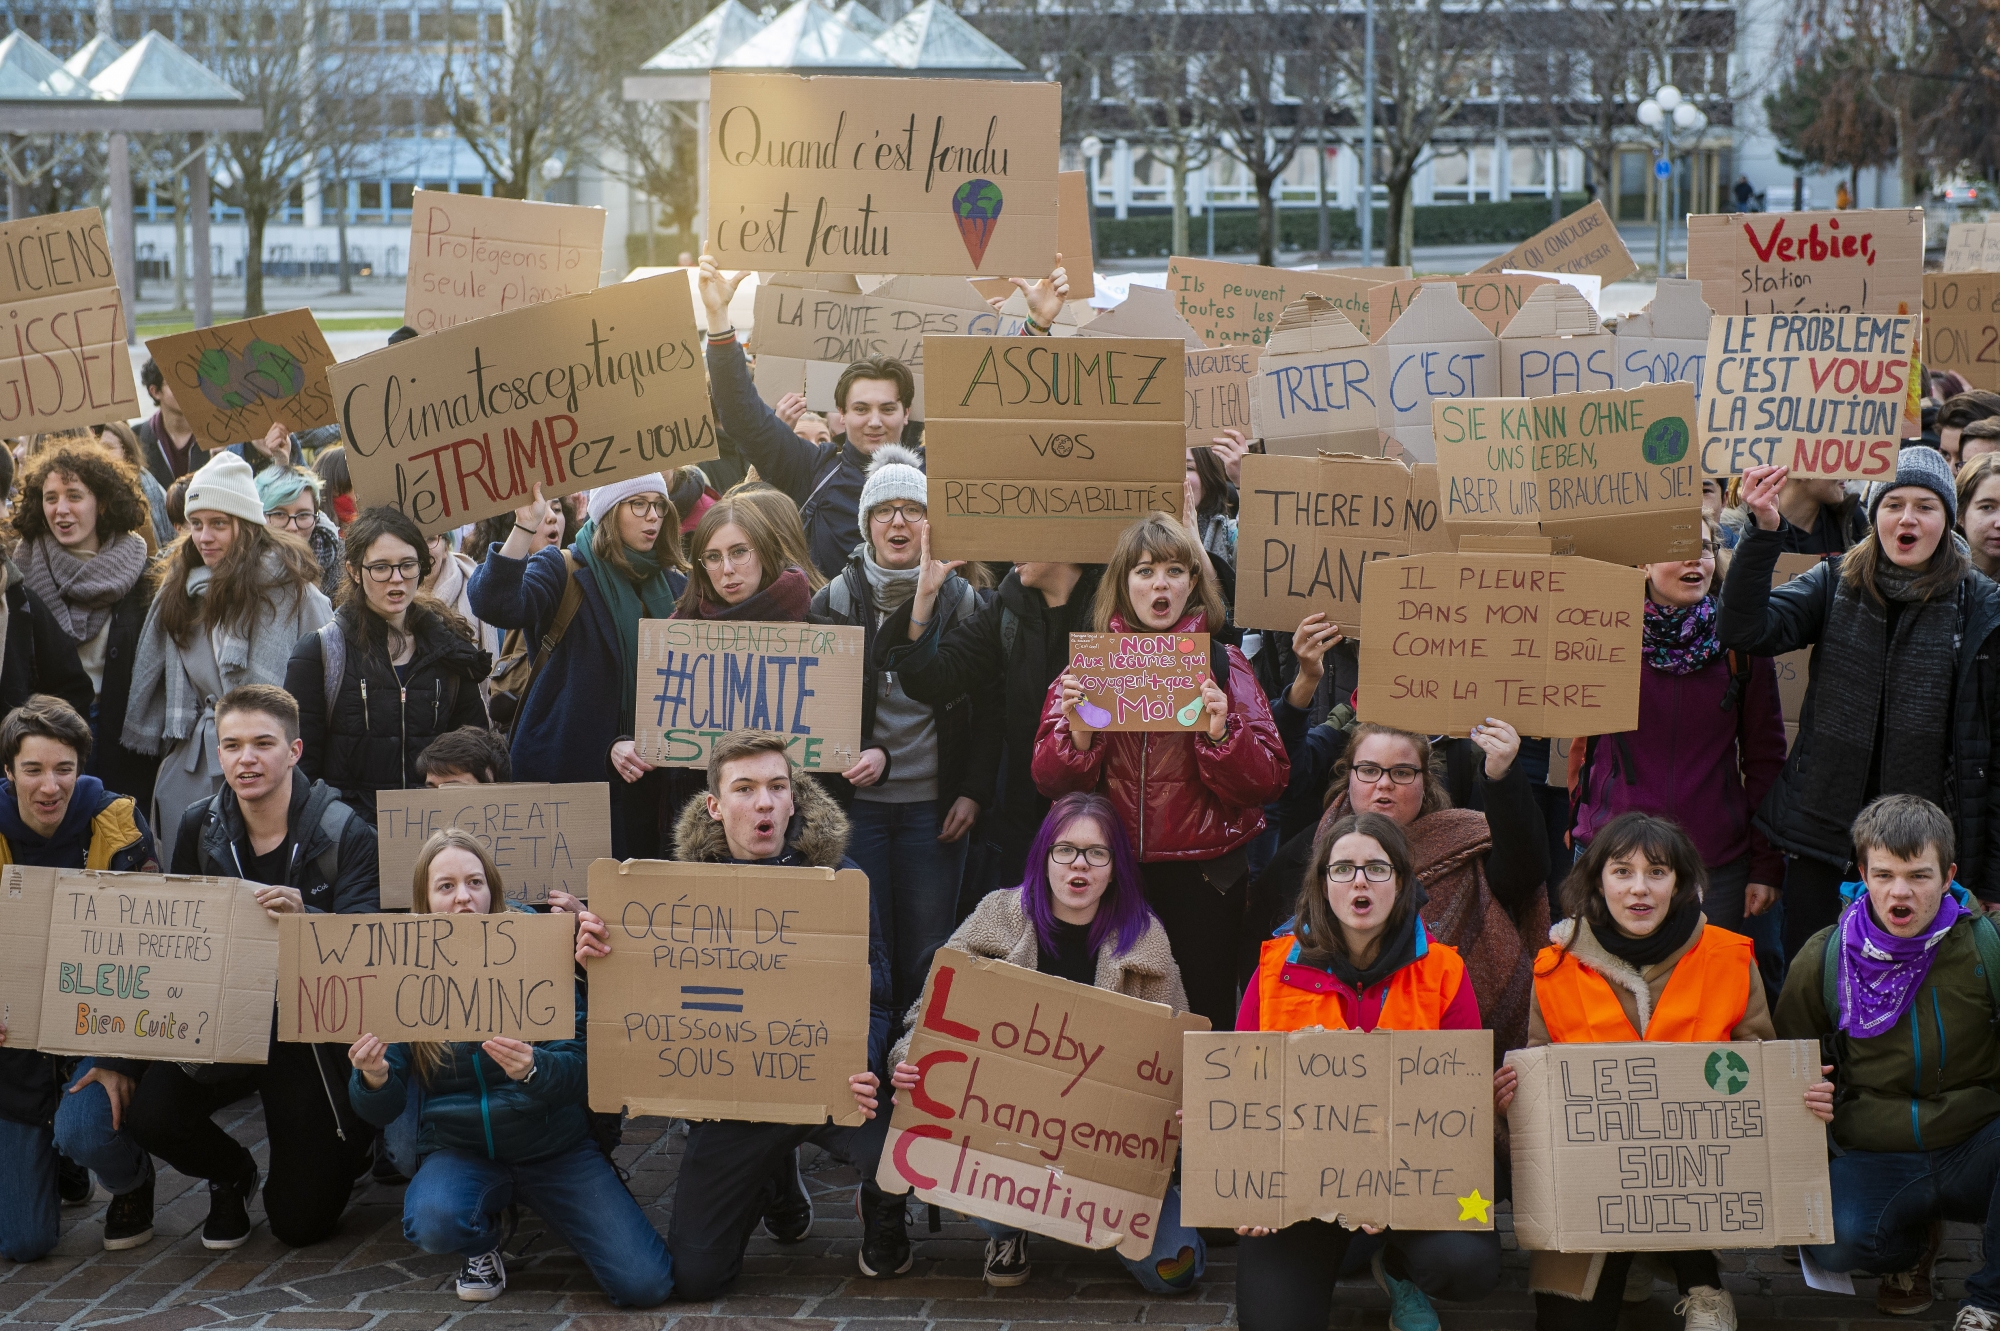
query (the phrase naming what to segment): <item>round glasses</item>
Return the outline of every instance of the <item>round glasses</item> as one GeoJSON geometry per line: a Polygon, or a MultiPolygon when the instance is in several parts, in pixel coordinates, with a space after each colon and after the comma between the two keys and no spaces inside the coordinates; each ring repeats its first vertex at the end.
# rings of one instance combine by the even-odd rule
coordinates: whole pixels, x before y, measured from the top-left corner
{"type": "Polygon", "coordinates": [[[288,528],[297,531],[308,531],[316,524],[316,514],[311,512],[288,513],[274,509],[266,514],[267,523],[288,528]]]}
{"type": "Polygon", "coordinates": [[[421,564],[415,560],[406,560],[396,563],[379,562],[362,565],[363,571],[376,583],[387,583],[393,579],[400,578],[406,581],[414,581],[419,577],[421,564]]]}
{"type": "Polygon", "coordinates": [[[899,518],[907,525],[913,525],[926,517],[926,507],[919,505],[898,503],[877,505],[870,513],[871,522],[887,525],[899,518]]]}
{"type": "Polygon", "coordinates": [[[1080,856],[1090,867],[1104,867],[1110,863],[1111,853],[1107,846],[1079,846],[1059,842],[1051,848],[1050,855],[1057,864],[1072,865],[1080,856]]]}
{"type": "Polygon", "coordinates": [[[636,497],[622,501],[624,507],[635,516],[644,519],[654,517],[664,517],[668,508],[668,500],[657,498],[636,497]]]}

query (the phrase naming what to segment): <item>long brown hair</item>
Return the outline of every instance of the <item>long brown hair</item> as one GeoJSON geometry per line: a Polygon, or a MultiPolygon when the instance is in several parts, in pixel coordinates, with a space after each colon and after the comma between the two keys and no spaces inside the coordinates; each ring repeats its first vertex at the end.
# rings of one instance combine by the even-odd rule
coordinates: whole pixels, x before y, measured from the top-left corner
{"type": "Polygon", "coordinates": [[[1178,519],[1163,513],[1151,513],[1122,531],[1099,580],[1092,610],[1093,626],[1096,632],[1110,631],[1114,612],[1136,631],[1141,625],[1126,588],[1129,571],[1146,560],[1180,562],[1189,568],[1192,584],[1186,609],[1199,608],[1206,612],[1208,632],[1219,632],[1228,625],[1228,612],[1210,565],[1199,545],[1178,519]]]}
{"type": "MultiPolygon", "coordinates": [[[[789,567],[797,566],[783,539],[781,528],[766,504],[750,501],[748,496],[738,495],[720,500],[703,514],[696,526],[690,546],[693,561],[686,586],[677,607],[678,615],[697,616],[702,601],[719,604],[722,600],[710,580],[701,556],[722,526],[734,524],[743,531],[760,564],[759,592],[767,588],[789,567]]],[[[783,495],[777,496],[788,505],[792,502],[783,495]]],[[[792,522],[797,523],[795,508],[792,522]]]]}
{"type": "Polygon", "coordinates": [[[1294,912],[1294,929],[1303,961],[1323,969],[1334,959],[1356,964],[1348,949],[1345,935],[1328,899],[1326,876],[1334,845],[1346,835],[1357,834],[1377,840],[1394,871],[1395,898],[1381,936],[1383,947],[1407,929],[1416,911],[1415,877],[1412,857],[1404,831],[1385,815],[1368,812],[1341,816],[1317,838],[1305,868],[1294,912]]]}
{"type": "MultiPolygon", "coordinates": [[[[1953,527],[1947,524],[1926,569],[1915,581],[1912,588],[1919,600],[1925,602],[1954,593],[1972,567],[1968,556],[1953,538],[1953,527]]],[[[1879,530],[1871,516],[1866,538],[1848,550],[1842,558],[1840,577],[1845,586],[1858,596],[1866,595],[1885,605],[1885,599],[1876,584],[1876,575],[1887,556],[1881,544],[1879,530]]],[[[1889,489],[1915,488],[1928,490],[1926,486],[1893,486],[1889,489]]]]}
{"type": "MultiPolygon", "coordinates": [[[[805,533],[798,506],[788,496],[765,483],[757,482],[736,486],[726,498],[734,498],[756,509],[774,525],[786,563],[804,572],[812,590],[816,591],[828,581],[819,571],[812,557],[810,543],[805,533]]],[[[691,558],[698,558],[698,547],[691,547],[691,558]]]]}
{"type": "MultiPolygon", "coordinates": [[[[411,906],[412,913],[435,913],[430,901],[430,870],[435,859],[447,849],[458,849],[473,854],[480,862],[489,891],[488,914],[505,913],[508,909],[499,872],[487,849],[473,834],[453,826],[433,834],[420,849],[413,868],[411,906]]],[[[453,1045],[441,1042],[411,1042],[412,1063],[420,1079],[428,1084],[453,1057],[453,1045]]]]}
{"type": "Polygon", "coordinates": [[[421,587],[430,578],[434,564],[427,539],[411,518],[395,507],[383,505],[364,510],[350,523],[344,540],[348,575],[340,588],[338,605],[364,650],[378,648],[387,653],[388,623],[367,604],[364,565],[370,546],[386,536],[414,545],[419,565],[418,588],[413,591],[405,625],[413,640],[424,623],[435,619],[465,641],[476,642],[476,633],[457,611],[421,587]]]}
{"type": "MultiPolygon", "coordinates": [[[[591,549],[594,556],[617,571],[628,583],[637,584],[643,580],[641,573],[631,563],[617,526],[616,510],[625,501],[621,501],[606,516],[606,520],[594,524],[591,549]]],[[[682,548],[679,529],[681,518],[670,496],[660,493],[665,509],[651,552],[664,569],[686,570],[689,560],[682,548]]]]}
{"type": "Polygon", "coordinates": [[[160,622],[177,646],[185,648],[194,633],[205,626],[228,627],[247,634],[265,600],[289,592],[295,609],[319,582],[322,571],[311,549],[301,538],[228,514],[235,525],[235,536],[202,596],[191,596],[186,589],[187,576],[204,564],[190,534],[179,537],[161,556],[162,579],[158,593],[160,622]],[[267,556],[276,568],[266,569],[267,556]]]}
{"type": "Polygon", "coordinates": [[[1418,813],[1419,818],[1452,807],[1449,793],[1437,768],[1433,747],[1428,737],[1375,723],[1361,723],[1352,731],[1346,748],[1333,769],[1323,800],[1323,807],[1330,807],[1348,788],[1348,781],[1360,748],[1366,739],[1379,735],[1393,737],[1409,743],[1417,754],[1417,765],[1422,771],[1424,794],[1418,813]]]}

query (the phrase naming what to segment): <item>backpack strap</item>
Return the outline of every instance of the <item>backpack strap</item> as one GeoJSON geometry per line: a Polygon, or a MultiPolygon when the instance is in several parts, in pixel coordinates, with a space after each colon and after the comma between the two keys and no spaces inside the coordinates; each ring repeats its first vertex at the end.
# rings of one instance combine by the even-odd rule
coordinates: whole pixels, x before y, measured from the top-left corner
{"type": "Polygon", "coordinates": [[[1973,923],[1973,940],[1980,959],[1980,966],[1995,1013],[1995,1024],[2000,1026],[2000,929],[1982,908],[1973,923]]]}
{"type": "Polygon", "coordinates": [[[561,551],[566,573],[566,583],[554,617],[540,641],[538,649],[530,663],[527,677],[519,692],[519,706],[525,707],[536,679],[563,638],[581,606],[583,592],[578,576],[579,562],[571,549],[566,547],[561,551]]]}
{"type": "Polygon", "coordinates": [[[1726,711],[1738,709],[1746,693],[1753,663],[1751,658],[1732,649],[1726,653],[1729,672],[1729,679],[1720,707],[1726,711]]]}
{"type": "Polygon", "coordinates": [[[320,820],[320,830],[326,836],[328,844],[315,859],[323,881],[330,887],[336,879],[338,870],[340,841],[349,822],[356,816],[351,808],[338,798],[329,802],[323,811],[320,820]]]}
{"type": "Polygon", "coordinates": [[[844,620],[853,620],[855,603],[852,585],[849,580],[852,572],[851,568],[844,570],[826,586],[828,609],[844,620]]]}
{"type": "Polygon", "coordinates": [[[1828,931],[1824,946],[1822,984],[1823,1008],[1837,1033],[1841,1019],[1839,992],[1839,980],[1843,965],[1843,959],[1839,944],[1840,930],[1837,926],[1828,931]]]}
{"type": "Polygon", "coordinates": [[[335,704],[343,682],[346,647],[343,631],[336,616],[318,630],[322,657],[326,723],[331,726],[335,704]]]}

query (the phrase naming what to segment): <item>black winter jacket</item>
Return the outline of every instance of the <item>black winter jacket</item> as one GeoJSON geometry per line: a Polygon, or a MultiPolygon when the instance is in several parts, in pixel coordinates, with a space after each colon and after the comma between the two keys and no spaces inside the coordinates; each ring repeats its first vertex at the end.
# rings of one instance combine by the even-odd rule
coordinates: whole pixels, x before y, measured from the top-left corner
{"type": "MultiPolygon", "coordinates": [[[[4,656],[0,656],[0,717],[21,705],[35,692],[59,696],[87,718],[90,714],[95,692],[71,641],[45,605],[27,591],[18,568],[6,565],[7,626],[4,656]]],[[[126,694],[129,690],[131,664],[129,656],[125,664],[126,694]]],[[[119,793],[150,794],[151,782],[143,790],[119,793]]],[[[122,731],[124,698],[120,698],[120,727],[122,731]]]]}
{"type": "Polygon", "coordinates": [[[419,787],[424,783],[415,761],[435,737],[462,726],[486,726],[489,720],[479,688],[491,669],[490,654],[459,635],[434,613],[410,613],[417,644],[408,668],[408,685],[402,685],[380,644],[363,649],[355,615],[367,613],[349,605],[336,613],[347,652],[331,716],[326,709],[324,639],[320,631],[304,636],[295,647],[287,667],[285,688],[298,700],[304,751],[301,767],[308,777],[330,783],[342,799],[374,823],[377,790],[419,787]]]}
{"type": "MultiPolygon", "coordinates": [[[[293,840],[285,882],[273,885],[299,888],[307,910],[323,913],[374,913],[380,911],[376,832],[358,813],[346,818],[336,843],[327,836],[328,807],[338,801],[337,791],[323,782],[311,782],[295,767],[288,823],[293,840]]],[[[191,804],[184,814],[174,846],[172,873],[247,878],[247,864],[240,849],[247,835],[235,791],[225,784],[217,795],[191,804]]]]}
{"type": "MultiPolygon", "coordinates": [[[[149,802],[161,758],[129,749],[122,742],[139,636],[153,599],[154,586],[151,577],[143,574],[112,608],[104,662],[103,686],[95,695],[96,714],[85,708],[81,713],[92,722],[93,748],[85,773],[99,778],[108,790],[149,802]]],[[[36,653],[61,680],[73,682],[80,676],[87,691],[90,681],[78,655],[78,644],[37,604],[36,611],[47,623],[48,633],[36,627],[36,653]]]]}
{"type": "Polygon", "coordinates": [[[935,704],[964,694],[1000,704],[984,703],[983,728],[997,729],[1005,750],[1005,790],[994,837],[1000,847],[999,882],[1019,883],[1028,847],[1051,803],[1037,789],[1031,773],[1035,737],[1050,684],[1068,663],[1068,632],[1087,631],[1101,567],[1087,565],[1065,605],[1052,613],[1041,593],[1020,584],[1018,571],[1010,571],[995,596],[986,599],[971,619],[946,631],[939,615],[916,642],[908,641],[910,605],[901,607],[883,623],[877,669],[898,671],[905,691],[913,698],[935,704]]]}
{"type": "MultiPolygon", "coordinates": [[[[970,798],[984,810],[992,806],[1001,750],[1001,729],[992,723],[994,714],[990,693],[983,699],[967,691],[953,697],[931,702],[938,749],[936,801],[941,813],[960,797],[970,798]]],[[[816,619],[864,628],[864,659],[871,663],[871,677],[862,690],[862,748],[878,747],[874,734],[879,693],[872,676],[884,672],[877,658],[878,629],[876,611],[862,557],[858,552],[839,576],[814,595],[811,608],[816,619]]],[[[946,632],[976,615],[982,597],[955,575],[940,592],[936,614],[946,632]]],[[[821,774],[819,778],[843,804],[852,798],[854,788],[836,774],[821,774]]],[[[906,641],[908,606],[900,608],[901,633],[906,641]]],[[[891,753],[882,780],[893,774],[895,754],[891,753]]]]}
{"type": "MultiPolygon", "coordinates": [[[[1818,808],[1806,797],[1807,773],[1818,747],[1815,719],[1820,658],[1829,645],[1822,640],[1837,595],[1846,594],[1841,585],[1841,559],[1825,560],[1774,590],[1770,582],[1783,544],[1779,533],[1752,528],[1738,545],[1723,590],[1719,629],[1724,646],[1750,656],[1777,656],[1810,646],[1813,675],[1801,708],[1798,733],[1783,769],[1755,815],[1755,826],[1780,850],[1841,867],[1852,858],[1850,823],[1853,812],[1818,808]]],[[[1996,631],[2000,631],[2000,586],[1970,573],[1957,588],[1959,648],[1953,698],[1949,781],[1955,792],[1958,881],[1984,900],[2000,901],[2000,839],[1992,834],[2000,813],[2000,782],[1990,780],[1989,767],[2000,740],[2000,680],[1995,679],[1996,631]]],[[[1893,661],[1888,676],[1892,688],[1896,677],[1893,661]]]]}

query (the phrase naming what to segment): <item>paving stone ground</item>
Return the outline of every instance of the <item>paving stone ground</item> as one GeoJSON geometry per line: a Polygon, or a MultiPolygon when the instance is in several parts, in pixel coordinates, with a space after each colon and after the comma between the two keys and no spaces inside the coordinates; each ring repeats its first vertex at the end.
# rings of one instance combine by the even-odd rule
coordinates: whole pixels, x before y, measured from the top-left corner
{"type": "MultiPolygon", "coordinates": [[[[420,1254],[400,1238],[401,1188],[369,1183],[359,1189],[337,1236],[307,1249],[287,1250],[260,1223],[247,1246],[212,1254],[199,1245],[207,1190],[170,1171],[159,1178],[157,1237],[139,1250],[106,1254],[100,1244],[103,1201],[67,1210],[58,1250],[38,1263],[0,1265],[0,1323],[22,1326],[115,1328],[119,1331],[193,1331],[204,1326],[278,1331],[586,1331],[990,1331],[1045,1331],[1057,1325],[1082,1331],[1135,1324],[1204,1329],[1235,1324],[1238,1297],[1233,1247],[1211,1250],[1207,1278],[1196,1294],[1176,1299],[1147,1297],[1112,1257],[1035,1239],[1033,1280],[1016,1290],[991,1290],[981,1280],[982,1235],[970,1223],[948,1217],[940,1235],[930,1236],[913,1208],[918,1261],[910,1276],[888,1282],[863,1278],[855,1266],[861,1228],[853,1213],[854,1172],[824,1156],[806,1164],[818,1214],[810,1240],[784,1248],[760,1234],[751,1244],[743,1278],[728,1298],[701,1304],[674,1302],[644,1313],[616,1309],[599,1293],[579,1259],[530,1215],[510,1246],[507,1294],[487,1306],[461,1303],[451,1290],[456,1258],[420,1254]]],[[[1875,1331],[1949,1323],[1979,1245],[1976,1229],[1955,1225],[1939,1268],[1943,1296],[1929,1314],[1909,1320],[1876,1317],[1872,1281],[1857,1281],[1858,1297],[1824,1295],[1807,1290],[1795,1266],[1768,1252],[1727,1253],[1722,1262],[1746,1331],[1875,1331]]],[[[684,1137],[656,1119],[629,1124],[618,1157],[647,1213],[665,1232],[684,1137]]],[[[1508,1237],[1505,1287],[1479,1306],[1443,1309],[1444,1326],[1453,1330],[1531,1328],[1524,1259],[1508,1237]]],[[[1331,1328],[1385,1328],[1385,1300],[1364,1277],[1341,1288],[1331,1328]]],[[[1623,1331],[1669,1331],[1680,1326],[1664,1283],[1649,1303],[1627,1309],[1623,1331]]],[[[254,1096],[222,1112],[232,1134],[267,1161],[261,1110],[254,1096]]],[[[250,1211],[261,1223],[261,1196],[250,1211]]]]}

